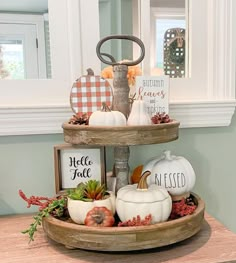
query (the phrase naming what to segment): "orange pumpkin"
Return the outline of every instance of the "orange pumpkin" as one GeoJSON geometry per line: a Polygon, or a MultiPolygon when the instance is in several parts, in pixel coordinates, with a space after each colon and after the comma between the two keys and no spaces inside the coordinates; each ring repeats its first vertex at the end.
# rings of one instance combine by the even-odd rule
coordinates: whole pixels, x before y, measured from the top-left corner
{"type": "Polygon", "coordinates": [[[88,212],[85,219],[85,225],[88,226],[92,226],[111,227],[115,222],[112,211],[105,207],[101,207],[95,207],[88,212]]]}
{"type": "Polygon", "coordinates": [[[135,184],[138,183],[141,177],[142,173],[143,165],[140,165],[136,167],[133,171],[133,172],[131,176],[131,183],[135,184]]]}

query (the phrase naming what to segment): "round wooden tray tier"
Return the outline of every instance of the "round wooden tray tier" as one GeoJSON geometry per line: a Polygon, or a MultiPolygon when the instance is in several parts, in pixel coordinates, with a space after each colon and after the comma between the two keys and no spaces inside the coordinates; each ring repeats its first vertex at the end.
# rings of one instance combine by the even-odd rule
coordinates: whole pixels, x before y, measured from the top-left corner
{"type": "Polygon", "coordinates": [[[204,217],[205,203],[197,194],[191,193],[192,196],[197,207],[193,214],[181,218],[147,226],[127,227],[90,227],[60,220],[50,216],[43,219],[43,228],[45,232],[50,238],[59,243],[64,245],[69,248],[79,248],[88,250],[103,251],[128,251],[148,249],[169,245],[186,239],[196,234],[201,228],[204,217]]]}
{"type": "Polygon", "coordinates": [[[64,132],[64,138],[65,142],[73,144],[96,145],[100,145],[104,146],[108,145],[112,146],[123,145],[134,145],[155,144],[167,142],[175,140],[178,138],[178,134],[180,122],[176,121],[171,121],[173,122],[163,124],[151,125],[127,126],[98,126],[80,125],[76,125],[65,123],[62,125],[64,132]]]}

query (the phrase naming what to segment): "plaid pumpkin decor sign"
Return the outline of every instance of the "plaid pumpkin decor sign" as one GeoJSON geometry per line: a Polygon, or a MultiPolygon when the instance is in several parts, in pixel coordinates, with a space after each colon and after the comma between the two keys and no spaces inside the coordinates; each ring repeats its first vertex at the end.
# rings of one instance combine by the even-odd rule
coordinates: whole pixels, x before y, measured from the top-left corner
{"type": "Polygon", "coordinates": [[[92,70],[88,69],[88,75],[82,76],[73,84],[70,95],[70,102],[72,110],[78,115],[80,116],[84,114],[88,114],[88,118],[94,111],[100,110],[102,107],[102,103],[105,102],[107,106],[112,107],[112,101],[113,97],[112,88],[107,80],[99,76],[95,76],[92,70]]]}

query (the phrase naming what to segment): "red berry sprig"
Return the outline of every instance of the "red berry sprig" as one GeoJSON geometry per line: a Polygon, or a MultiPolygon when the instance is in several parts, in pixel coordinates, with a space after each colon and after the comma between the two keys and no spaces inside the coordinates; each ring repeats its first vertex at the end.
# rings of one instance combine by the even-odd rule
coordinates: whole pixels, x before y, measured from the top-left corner
{"type": "Polygon", "coordinates": [[[152,122],[153,124],[168,123],[172,121],[169,116],[168,114],[162,113],[156,113],[155,115],[151,117],[152,122]]]}
{"type": "Polygon", "coordinates": [[[32,196],[28,198],[21,189],[20,191],[19,189],[19,194],[22,199],[27,202],[27,208],[31,207],[31,205],[35,205],[39,206],[39,211],[34,217],[33,215],[34,222],[30,224],[29,228],[21,232],[24,234],[28,234],[29,236],[29,241],[34,241],[34,235],[37,230],[38,226],[42,225],[42,221],[44,217],[51,215],[58,218],[63,217],[67,211],[67,199],[62,196],[57,197],[59,198],[51,198],[39,196],[32,196]]]}
{"type": "Polygon", "coordinates": [[[196,206],[191,198],[187,198],[187,199],[182,198],[181,201],[177,201],[172,203],[172,209],[170,217],[170,219],[176,219],[187,215],[191,215],[195,210],[197,206],[196,206]]]}
{"type": "Polygon", "coordinates": [[[150,225],[152,221],[152,215],[151,214],[147,215],[144,219],[141,219],[140,215],[137,215],[137,217],[132,217],[134,218],[126,221],[120,222],[118,223],[118,227],[123,227],[128,226],[126,227],[135,226],[141,226],[150,225]]]}
{"type": "Polygon", "coordinates": [[[48,205],[53,201],[58,199],[56,198],[51,198],[40,196],[30,196],[28,199],[22,190],[19,190],[19,195],[23,200],[27,202],[27,208],[30,208],[32,205],[39,206],[39,210],[43,210],[44,208],[48,207],[48,205]]]}

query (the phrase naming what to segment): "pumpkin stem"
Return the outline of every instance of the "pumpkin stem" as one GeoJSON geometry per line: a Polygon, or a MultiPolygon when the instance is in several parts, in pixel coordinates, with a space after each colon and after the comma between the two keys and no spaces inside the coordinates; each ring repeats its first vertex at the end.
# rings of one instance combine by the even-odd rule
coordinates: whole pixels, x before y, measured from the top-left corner
{"type": "Polygon", "coordinates": [[[90,68],[88,68],[87,71],[87,75],[90,76],[94,76],[94,71],[90,68]]]}
{"type": "Polygon", "coordinates": [[[101,212],[96,214],[95,214],[91,216],[96,223],[97,224],[99,225],[103,223],[101,222],[103,222],[105,217],[104,215],[105,214],[101,212]]]}
{"type": "Polygon", "coordinates": [[[102,102],[102,107],[101,111],[104,112],[111,112],[111,109],[107,106],[105,102],[102,102]]]}
{"type": "Polygon", "coordinates": [[[143,190],[148,189],[147,178],[151,173],[150,171],[145,171],[142,175],[138,184],[137,189],[141,189],[143,190]]]}
{"type": "Polygon", "coordinates": [[[129,101],[131,108],[133,103],[136,99],[135,96],[136,98],[136,93],[134,93],[132,97],[129,97],[129,101]]]}
{"type": "Polygon", "coordinates": [[[169,160],[167,161],[172,161],[173,159],[171,153],[171,151],[170,150],[166,150],[165,152],[164,150],[164,155],[165,159],[169,160]]]}

